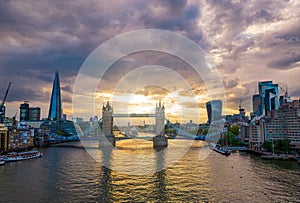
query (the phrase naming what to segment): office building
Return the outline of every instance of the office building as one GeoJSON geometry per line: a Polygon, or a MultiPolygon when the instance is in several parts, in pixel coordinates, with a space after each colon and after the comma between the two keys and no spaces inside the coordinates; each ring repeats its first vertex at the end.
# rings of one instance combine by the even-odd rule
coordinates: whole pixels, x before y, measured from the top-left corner
{"type": "Polygon", "coordinates": [[[22,104],[21,103],[19,110],[20,108],[20,121],[28,121],[29,119],[29,104],[25,102],[22,104]]]}
{"type": "Polygon", "coordinates": [[[34,146],[34,129],[27,125],[22,122],[18,122],[14,119],[12,122],[12,126],[9,128],[8,139],[8,150],[22,150],[30,148],[34,146]]]}
{"type": "Polygon", "coordinates": [[[249,149],[258,151],[262,150],[262,145],[265,140],[265,129],[266,117],[264,116],[258,116],[260,117],[255,117],[249,124],[248,128],[249,136],[249,149]]]}
{"type": "Polygon", "coordinates": [[[257,95],[253,95],[252,99],[253,109],[253,113],[258,116],[262,115],[262,100],[259,94],[255,94],[257,95]]]}
{"type": "Polygon", "coordinates": [[[29,120],[32,121],[39,121],[40,119],[41,110],[40,107],[30,107],[29,110],[29,120]]]}
{"type": "Polygon", "coordinates": [[[72,117],[71,119],[74,123],[78,124],[83,122],[83,118],[76,117],[72,117]]]}
{"type": "Polygon", "coordinates": [[[284,103],[278,110],[274,110],[269,112],[268,116],[272,118],[269,122],[267,122],[265,127],[266,131],[265,135],[266,135],[265,139],[268,140],[281,140],[286,138],[290,140],[292,145],[300,147],[300,104],[299,100],[295,100],[295,101],[287,103],[284,103]]]}
{"type": "Polygon", "coordinates": [[[279,140],[287,139],[290,140],[292,148],[296,149],[300,149],[300,104],[299,100],[296,100],[292,102],[285,103],[281,106],[280,106],[278,110],[273,110],[268,112],[268,116],[255,117],[249,125],[249,148],[256,150],[261,150],[261,147],[264,141],[279,140]]]}
{"type": "Polygon", "coordinates": [[[0,152],[7,151],[8,147],[8,129],[4,124],[0,124],[0,152]]]}
{"type": "Polygon", "coordinates": [[[290,99],[290,95],[289,97],[287,94],[283,96],[280,96],[279,101],[279,106],[281,106],[285,103],[293,102],[291,98],[290,99]]]}
{"type": "Polygon", "coordinates": [[[58,70],[55,74],[52,91],[51,97],[49,110],[48,119],[51,120],[57,121],[62,120],[62,114],[63,116],[62,107],[61,97],[60,84],[59,75],[58,70]]]}
{"type": "Polygon", "coordinates": [[[40,107],[30,107],[28,103],[27,102],[23,102],[25,103],[21,104],[19,110],[20,108],[20,121],[36,121],[40,120],[40,117],[41,111],[40,107]]]}
{"type": "Polygon", "coordinates": [[[55,121],[47,120],[49,121],[44,121],[40,126],[40,128],[47,129],[49,129],[49,132],[58,134],[64,136],[68,136],[77,135],[76,129],[73,121],[65,120],[55,121]]]}
{"type": "Polygon", "coordinates": [[[260,115],[267,115],[267,111],[268,112],[272,110],[277,110],[279,106],[279,99],[278,88],[278,84],[273,84],[273,82],[271,81],[264,81],[258,83],[259,91],[259,93],[261,100],[262,103],[259,110],[262,114],[260,115]]]}
{"type": "Polygon", "coordinates": [[[222,117],[222,100],[213,100],[206,103],[207,116],[208,118],[208,123],[209,125],[214,121],[220,120],[222,117]]]}

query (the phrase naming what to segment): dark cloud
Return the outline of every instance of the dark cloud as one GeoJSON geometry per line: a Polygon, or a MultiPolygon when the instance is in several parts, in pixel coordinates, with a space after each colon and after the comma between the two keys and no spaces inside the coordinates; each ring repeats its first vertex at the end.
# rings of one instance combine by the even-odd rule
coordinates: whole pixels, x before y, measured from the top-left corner
{"type": "Polygon", "coordinates": [[[228,89],[235,88],[238,84],[238,80],[237,79],[235,80],[230,80],[225,82],[224,85],[226,89],[228,89]]]}
{"type": "MultiPolygon", "coordinates": [[[[48,102],[50,98],[50,92],[46,91],[44,91],[40,88],[34,88],[24,87],[16,85],[16,83],[12,83],[11,87],[8,94],[6,102],[16,102],[31,101],[48,102]]],[[[6,87],[5,89],[1,90],[1,95],[0,99],[2,100],[5,90],[6,92],[6,87]]]]}
{"type": "MultiPolygon", "coordinates": [[[[13,84],[8,101],[37,100],[47,102],[50,96],[50,90],[54,72],[59,69],[63,91],[66,96],[65,102],[71,102],[69,95],[72,91],[72,83],[83,62],[90,53],[103,42],[119,34],[137,29],[154,28],[172,31],[185,35],[197,43],[216,60],[216,65],[226,79],[224,84],[228,94],[243,95],[250,96],[249,84],[257,83],[258,78],[267,77],[272,80],[272,74],[262,76],[261,72],[272,70],[291,70],[295,71],[299,65],[300,58],[299,53],[300,32],[299,21],[299,4],[294,1],[245,0],[237,1],[223,0],[189,1],[185,0],[125,1],[102,1],[98,0],[84,1],[79,0],[69,1],[54,0],[44,1],[1,1],[0,7],[0,85],[4,90],[10,80],[13,84]],[[251,74],[252,78],[246,76],[251,74]],[[237,90],[238,86],[243,88],[237,90]]],[[[155,64],[170,67],[190,83],[196,95],[205,92],[201,85],[203,82],[188,65],[174,57],[165,56],[160,53],[156,55],[141,54],[121,60],[113,66],[103,79],[106,83],[117,82],[129,71],[142,65],[155,64]]],[[[239,99],[230,99],[233,107],[239,99]]],[[[104,91],[109,89],[108,85],[103,87],[104,91]]],[[[284,75],[287,81],[289,75],[284,75]]],[[[142,94],[151,94],[147,91],[142,94]]]]}
{"type": "Polygon", "coordinates": [[[294,98],[299,99],[300,99],[300,89],[296,88],[298,89],[293,89],[293,90],[289,92],[289,94],[294,96],[294,98]]]}
{"type": "Polygon", "coordinates": [[[60,88],[64,91],[64,92],[73,93],[73,88],[71,86],[67,85],[60,88]]]}
{"type": "Polygon", "coordinates": [[[254,19],[257,20],[262,20],[266,22],[269,22],[275,19],[274,15],[271,13],[265,10],[260,10],[256,12],[253,16],[254,19]]]}
{"type": "Polygon", "coordinates": [[[289,55],[288,54],[287,58],[280,58],[271,62],[266,65],[270,68],[271,68],[279,70],[285,70],[298,67],[299,69],[300,65],[300,55],[291,56],[289,55]]]}
{"type": "Polygon", "coordinates": [[[160,5],[161,5],[165,6],[168,10],[168,12],[172,15],[182,15],[184,11],[187,4],[187,0],[166,0],[160,1],[160,0],[156,2],[160,5]]]}
{"type": "MultiPolygon", "coordinates": [[[[123,78],[132,71],[141,67],[149,65],[155,65],[165,67],[169,69],[170,73],[174,72],[174,74],[177,74],[183,78],[190,87],[196,87],[204,83],[203,82],[200,77],[194,69],[188,64],[184,61],[177,57],[166,53],[155,51],[143,51],[131,54],[130,54],[120,59],[113,64],[107,71],[100,82],[99,85],[98,91],[113,91],[118,83],[123,78]]],[[[147,77],[148,75],[141,74],[135,79],[137,84],[139,81],[145,79],[142,77],[147,77]]],[[[175,89],[178,84],[174,83],[173,86],[175,89]]],[[[167,81],[166,77],[163,79],[167,81]]]]}

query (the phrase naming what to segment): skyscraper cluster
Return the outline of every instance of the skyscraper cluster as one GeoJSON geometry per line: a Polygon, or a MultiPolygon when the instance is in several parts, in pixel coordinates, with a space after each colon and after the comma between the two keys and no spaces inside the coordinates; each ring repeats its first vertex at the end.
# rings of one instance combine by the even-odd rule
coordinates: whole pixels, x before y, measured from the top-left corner
{"type": "Polygon", "coordinates": [[[300,104],[299,100],[292,101],[288,95],[287,88],[285,90],[277,84],[275,84],[271,81],[258,82],[259,94],[253,95],[253,111],[252,118],[251,122],[247,125],[249,132],[249,148],[255,150],[262,150],[262,145],[265,141],[278,140],[288,139],[290,142],[290,146],[295,149],[300,149],[300,143],[300,104]],[[278,88],[285,92],[283,96],[279,96],[278,92],[278,88]]]}
{"type": "Polygon", "coordinates": [[[49,109],[48,120],[42,123],[40,127],[47,128],[49,128],[52,133],[58,133],[66,135],[75,135],[77,134],[73,121],[70,121],[66,120],[66,116],[63,116],[61,93],[59,75],[58,71],[56,71],[55,74],[54,78],[52,91],[49,109]]]}
{"type": "Polygon", "coordinates": [[[277,110],[279,106],[278,86],[278,84],[273,84],[273,82],[271,81],[264,81],[258,83],[259,94],[253,95],[252,101],[253,103],[253,113],[258,116],[265,115],[270,111],[273,110],[277,110]]]}

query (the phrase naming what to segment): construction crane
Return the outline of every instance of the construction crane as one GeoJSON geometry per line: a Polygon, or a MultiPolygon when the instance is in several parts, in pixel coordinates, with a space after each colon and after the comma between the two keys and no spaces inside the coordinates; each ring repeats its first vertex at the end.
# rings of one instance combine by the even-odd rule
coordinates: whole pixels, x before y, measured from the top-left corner
{"type": "Polygon", "coordinates": [[[17,111],[14,116],[13,118],[16,118],[17,117],[18,111],[17,111]]]}
{"type": "Polygon", "coordinates": [[[284,92],[285,95],[283,96],[287,97],[288,95],[288,88],[286,84],[286,90],[285,90],[279,85],[280,88],[282,92],[284,92]]]}
{"type": "Polygon", "coordinates": [[[4,107],[6,99],[11,85],[11,82],[9,82],[8,87],[5,94],[1,104],[0,105],[0,122],[3,122],[5,115],[5,105],[4,107]]]}

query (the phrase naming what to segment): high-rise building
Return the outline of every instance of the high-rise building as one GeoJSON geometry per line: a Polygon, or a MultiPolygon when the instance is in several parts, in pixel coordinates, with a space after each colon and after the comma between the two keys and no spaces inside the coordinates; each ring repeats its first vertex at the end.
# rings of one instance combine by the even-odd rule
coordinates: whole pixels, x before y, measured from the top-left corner
{"type": "Polygon", "coordinates": [[[39,121],[40,119],[40,111],[41,111],[40,107],[30,107],[28,103],[26,102],[24,102],[24,103],[20,105],[20,121],[39,121]]]}
{"type": "Polygon", "coordinates": [[[40,107],[30,107],[29,110],[29,120],[32,121],[38,121],[40,120],[40,116],[41,112],[40,114],[41,110],[40,107]]]}
{"type": "Polygon", "coordinates": [[[2,123],[5,118],[5,111],[6,113],[5,109],[6,111],[5,105],[0,104],[0,122],[2,123]]]}
{"type": "Polygon", "coordinates": [[[253,95],[252,99],[253,109],[253,113],[258,116],[262,115],[262,110],[261,112],[262,106],[261,108],[262,102],[262,100],[259,94],[255,94],[257,95],[253,95]]]}
{"type": "Polygon", "coordinates": [[[292,144],[296,144],[297,143],[300,147],[300,104],[299,100],[295,100],[295,101],[287,103],[284,103],[278,110],[274,110],[269,112],[268,116],[272,118],[272,120],[266,123],[266,138],[267,140],[276,139],[282,139],[286,138],[290,140],[292,144]]]}
{"type": "Polygon", "coordinates": [[[52,133],[56,133],[58,137],[59,136],[72,136],[77,134],[75,126],[73,121],[66,120],[67,118],[66,114],[64,115],[63,115],[61,98],[60,83],[58,70],[55,74],[54,79],[52,93],[50,103],[48,118],[48,120],[45,120],[40,126],[40,128],[48,129],[52,133]]]}
{"type": "Polygon", "coordinates": [[[249,125],[249,148],[256,150],[261,150],[261,147],[264,141],[281,140],[286,139],[290,140],[292,147],[299,150],[300,148],[300,103],[298,99],[294,101],[285,103],[277,110],[273,110],[268,112],[268,116],[255,117],[249,125]]]}
{"type": "Polygon", "coordinates": [[[0,152],[5,151],[8,149],[8,129],[4,124],[0,124],[0,152]]]}
{"type": "Polygon", "coordinates": [[[29,119],[29,104],[25,102],[22,104],[21,103],[19,110],[20,108],[20,121],[28,121],[29,119]]]}
{"type": "Polygon", "coordinates": [[[222,117],[222,100],[213,100],[206,103],[207,116],[208,118],[208,123],[209,125],[214,121],[220,120],[222,117]]]}
{"type": "Polygon", "coordinates": [[[261,98],[262,103],[260,111],[261,111],[262,115],[266,115],[267,113],[268,112],[272,110],[277,110],[279,106],[279,99],[278,88],[278,84],[273,84],[273,82],[271,81],[264,81],[258,83],[259,89],[259,94],[261,98]]]}
{"type": "Polygon", "coordinates": [[[77,124],[78,124],[83,122],[83,118],[76,117],[72,117],[71,120],[72,121],[77,124]]]}
{"type": "Polygon", "coordinates": [[[60,86],[59,75],[58,70],[55,74],[53,85],[52,93],[51,98],[50,104],[49,111],[48,119],[57,121],[62,120],[62,108],[61,95],[60,86]]]}

